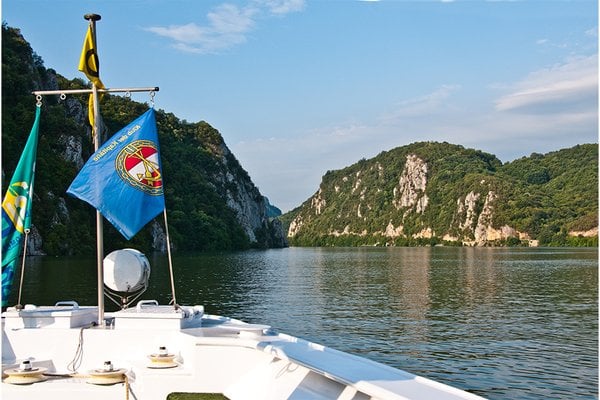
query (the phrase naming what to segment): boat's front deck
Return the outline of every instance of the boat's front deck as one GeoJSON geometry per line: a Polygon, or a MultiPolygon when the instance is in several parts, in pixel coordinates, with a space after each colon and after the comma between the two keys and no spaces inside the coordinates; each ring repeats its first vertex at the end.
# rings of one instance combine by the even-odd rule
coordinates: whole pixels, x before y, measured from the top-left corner
{"type": "Polygon", "coordinates": [[[164,399],[172,392],[221,393],[231,399],[396,399],[427,398],[444,399],[477,398],[469,393],[374,362],[286,335],[272,332],[268,326],[247,324],[227,318],[203,315],[200,307],[174,311],[172,307],[157,306],[117,313],[109,317],[113,323],[106,327],[93,327],[83,319],[77,328],[55,320],[61,316],[30,312],[31,320],[19,321],[14,314],[5,313],[3,335],[3,371],[16,370],[22,360],[29,359],[33,366],[47,368],[46,380],[28,385],[2,384],[2,399],[44,398],[93,400],[127,398],[143,400],[164,399]],[[90,371],[97,371],[110,359],[115,369],[124,369],[125,382],[101,385],[89,384],[90,371]],[[156,365],[151,360],[162,345],[172,355],[173,365],[156,365]],[[73,364],[76,368],[75,374],[68,370],[73,364]],[[54,318],[52,324],[43,318],[54,318]]]}

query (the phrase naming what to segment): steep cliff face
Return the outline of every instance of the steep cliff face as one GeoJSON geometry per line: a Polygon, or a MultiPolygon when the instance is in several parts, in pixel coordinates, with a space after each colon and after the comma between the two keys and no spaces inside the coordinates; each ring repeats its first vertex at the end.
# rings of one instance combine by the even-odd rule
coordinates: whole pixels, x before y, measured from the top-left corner
{"type": "MultiPolygon", "coordinates": [[[[329,229],[328,235],[337,237],[345,235],[373,236],[392,239],[409,237],[413,239],[430,239],[437,235],[432,227],[420,225],[420,229],[411,229],[412,234],[405,232],[404,222],[410,214],[425,214],[429,202],[428,191],[428,163],[415,154],[408,154],[405,158],[405,163],[392,191],[391,202],[394,208],[388,210],[390,218],[385,226],[370,232],[366,228],[357,229],[353,226],[362,224],[345,224],[342,229],[329,229]]],[[[493,217],[493,204],[497,197],[491,189],[485,196],[482,205],[480,201],[481,194],[471,191],[464,196],[459,197],[456,202],[455,218],[446,231],[442,233],[444,240],[459,242],[469,245],[483,246],[491,242],[507,238],[516,235],[516,230],[510,228],[502,230],[500,234],[492,227],[493,217]],[[453,237],[447,232],[457,230],[461,233],[453,237]]],[[[354,174],[355,179],[350,193],[354,195],[362,185],[364,189],[359,192],[357,211],[357,217],[367,220],[363,204],[366,197],[367,189],[366,183],[361,180],[360,176],[365,174],[361,171],[354,174]]],[[[317,217],[324,212],[328,202],[324,197],[327,190],[321,187],[315,195],[310,198],[309,213],[317,217]]],[[[288,231],[288,237],[292,238],[301,233],[305,219],[304,213],[300,212],[291,222],[288,231]]],[[[335,186],[334,192],[340,195],[341,187],[335,186]]],[[[377,171],[381,171],[385,168],[377,162],[377,171]]],[[[367,202],[366,209],[373,210],[373,205],[367,202]]],[[[344,176],[342,182],[348,182],[349,178],[344,176]]],[[[375,191],[382,192],[378,187],[375,191]]],[[[380,173],[377,178],[382,179],[380,173]]]]}
{"type": "MultiPolygon", "coordinates": [[[[284,247],[288,245],[282,225],[267,216],[269,205],[266,199],[259,191],[217,132],[208,127],[211,131],[211,135],[194,137],[198,152],[203,152],[205,156],[210,157],[210,168],[199,165],[194,174],[206,174],[200,179],[204,180],[231,212],[246,236],[251,246],[264,248],[271,247],[284,247]]],[[[74,163],[78,170],[84,162],[81,137],[62,135],[60,143],[63,147],[61,153],[65,161],[74,163]]],[[[150,228],[152,248],[159,251],[166,251],[166,236],[161,224],[154,223],[150,228]]],[[[163,119],[158,116],[159,132],[165,135],[173,134],[163,128],[163,119]]],[[[162,147],[163,158],[170,157],[171,151],[162,147]]],[[[192,151],[188,156],[190,163],[194,163],[194,155],[192,151]]],[[[173,244],[175,248],[184,247],[175,239],[173,244]]],[[[166,201],[169,209],[169,196],[167,188],[166,201]]],[[[184,232],[188,235],[198,234],[198,232],[184,232]]],[[[211,223],[220,223],[216,217],[211,223]]],[[[168,183],[172,182],[167,174],[166,178],[168,183]]],[[[194,247],[185,246],[189,251],[194,247]]],[[[77,115],[73,115],[76,120],[80,120],[77,115]]],[[[69,110],[78,110],[75,106],[69,110]]],[[[163,163],[170,163],[167,158],[163,163]]],[[[213,201],[220,201],[213,197],[213,201]]],[[[116,102],[120,99],[111,99],[116,102]]]]}
{"type": "Polygon", "coordinates": [[[406,158],[405,165],[399,179],[398,187],[394,187],[393,194],[394,198],[393,203],[396,209],[404,209],[408,212],[413,211],[420,213],[424,212],[429,200],[425,192],[427,185],[427,174],[428,168],[427,163],[414,154],[409,154],[406,158]]]}
{"type": "MultiPolygon", "coordinates": [[[[241,249],[251,247],[281,247],[288,245],[283,225],[266,214],[276,210],[259,191],[225,144],[221,135],[205,122],[190,124],[162,111],[157,111],[157,121],[165,181],[165,199],[169,216],[171,239],[175,248],[185,250],[241,249]]],[[[66,189],[92,151],[90,130],[87,126],[86,96],[48,96],[43,99],[35,194],[33,206],[33,228],[29,238],[30,254],[92,254],[94,250],[94,213],[90,206],[65,194],[66,189]]],[[[3,25],[3,58],[2,169],[4,177],[10,179],[32,123],[35,100],[31,94],[31,90],[49,90],[83,88],[86,84],[81,80],[69,80],[44,67],[42,60],[36,55],[17,29],[3,25]]],[[[158,219],[149,224],[130,242],[126,242],[109,224],[105,224],[105,246],[107,250],[119,247],[132,246],[145,250],[166,251],[166,240],[162,220],[158,219]]],[[[105,136],[112,135],[147,109],[147,105],[116,96],[105,95],[101,102],[102,117],[106,126],[105,136]]]]}
{"type": "MultiPolygon", "coordinates": [[[[482,246],[504,244],[539,245],[539,235],[556,228],[557,221],[549,221],[546,213],[541,213],[538,195],[548,195],[548,191],[541,187],[532,187],[504,172],[502,164],[492,155],[450,144],[425,142],[414,144],[383,153],[371,160],[365,160],[339,171],[330,171],[325,175],[318,191],[289,217],[288,237],[294,245],[392,245],[433,244],[443,242],[472,246],[482,246]],[[538,228],[527,230],[528,225],[538,228]]],[[[571,217],[562,230],[565,236],[569,226],[582,219],[589,222],[597,211],[597,201],[592,194],[586,194],[589,203],[580,215],[571,217]]],[[[590,145],[581,149],[594,164],[594,147],[590,145]]],[[[554,210],[556,215],[569,215],[571,211],[554,210]]],[[[557,170],[555,180],[564,175],[557,170]]],[[[547,204],[556,204],[550,199],[547,204]]]]}
{"type": "Polygon", "coordinates": [[[227,206],[234,211],[238,221],[251,242],[262,247],[284,247],[288,245],[282,225],[269,218],[269,204],[267,198],[263,196],[249,178],[245,180],[246,174],[238,174],[234,175],[234,171],[242,169],[237,160],[223,141],[217,146],[213,146],[213,150],[221,167],[216,169],[213,176],[215,182],[219,184],[221,194],[224,196],[227,206]]]}

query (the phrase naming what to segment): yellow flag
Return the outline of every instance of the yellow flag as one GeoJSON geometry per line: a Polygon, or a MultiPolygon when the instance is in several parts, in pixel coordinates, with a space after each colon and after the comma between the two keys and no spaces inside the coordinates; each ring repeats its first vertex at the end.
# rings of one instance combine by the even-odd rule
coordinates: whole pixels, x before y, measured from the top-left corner
{"type": "Polygon", "coordinates": [[[105,88],[99,77],[99,61],[96,48],[93,37],[91,26],[88,26],[88,29],[85,38],[79,64],[79,70],[85,73],[89,80],[99,88],[105,88]]]}
{"type": "MultiPolygon", "coordinates": [[[[84,41],[78,69],[85,74],[92,83],[99,89],[104,89],[105,87],[101,81],[99,75],[99,61],[91,27],[89,25],[84,41]]],[[[90,94],[88,105],[88,114],[90,125],[94,128],[93,96],[90,94]]]]}
{"type": "Polygon", "coordinates": [[[94,108],[93,94],[90,94],[88,100],[88,117],[90,125],[93,130],[95,127],[94,108]]]}

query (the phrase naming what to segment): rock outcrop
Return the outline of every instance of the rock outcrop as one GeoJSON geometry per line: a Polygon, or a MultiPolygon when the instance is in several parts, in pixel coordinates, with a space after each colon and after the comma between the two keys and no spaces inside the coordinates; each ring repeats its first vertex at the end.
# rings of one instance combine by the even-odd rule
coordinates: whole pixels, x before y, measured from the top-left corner
{"type": "Polygon", "coordinates": [[[393,203],[396,209],[404,209],[408,212],[412,211],[413,207],[415,212],[420,213],[424,212],[429,200],[425,192],[427,185],[427,177],[428,165],[420,158],[416,154],[411,154],[406,157],[406,162],[403,170],[400,176],[398,186],[394,187],[393,194],[394,198],[393,203]]]}
{"type": "Polygon", "coordinates": [[[224,196],[227,206],[234,211],[239,223],[242,227],[251,242],[261,247],[284,247],[288,245],[282,225],[274,221],[268,215],[270,208],[267,198],[263,196],[251,180],[234,172],[241,168],[236,158],[223,141],[216,149],[213,145],[213,152],[218,155],[218,160],[221,165],[213,176],[214,180],[220,184],[220,191],[224,196]]]}
{"type": "MultiPolygon", "coordinates": [[[[492,155],[460,146],[443,143],[422,142],[385,152],[370,160],[362,160],[351,166],[338,171],[329,171],[324,177],[318,191],[298,209],[286,216],[289,220],[288,237],[294,245],[397,245],[455,243],[468,246],[513,245],[537,246],[540,242],[537,236],[549,240],[563,240],[567,235],[567,227],[560,231],[541,207],[546,191],[541,185],[556,186],[573,192],[581,210],[587,210],[581,199],[588,198],[587,214],[574,215],[569,207],[565,212],[571,219],[570,226],[583,226],[593,223],[597,217],[597,197],[587,189],[576,188],[574,180],[565,180],[561,174],[574,173],[557,171],[552,174],[552,167],[562,163],[552,160],[543,165],[527,168],[521,173],[510,164],[504,174],[502,163],[492,155]],[[530,179],[531,170],[545,170],[545,180],[530,179]]],[[[597,226],[587,229],[568,229],[568,235],[582,238],[597,237],[597,226]]],[[[581,168],[585,168],[597,161],[594,157],[594,149],[591,145],[584,148],[576,148],[572,151],[582,151],[589,160],[581,168]]],[[[551,208],[566,200],[564,196],[557,200],[547,200],[551,208]]],[[[536,162],[544,162],[544,156],[538,155],[532,158],[536,162]]],[[[590,167],[592,173],[598,173],[590,167]]]]}

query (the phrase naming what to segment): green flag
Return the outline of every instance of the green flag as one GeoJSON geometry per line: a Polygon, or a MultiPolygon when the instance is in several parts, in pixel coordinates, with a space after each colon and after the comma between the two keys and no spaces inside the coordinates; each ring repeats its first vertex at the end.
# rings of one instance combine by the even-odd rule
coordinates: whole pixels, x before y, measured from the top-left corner
{"type": "Polygon", "coordinates": [[[33,126],[2,203],[2,307],[7,305],[17,261],[19,257],[25,232],[31,226],[31,206],[33,194],[33,189],[40,114],[41,107],[37,107],[33,126]]]}

